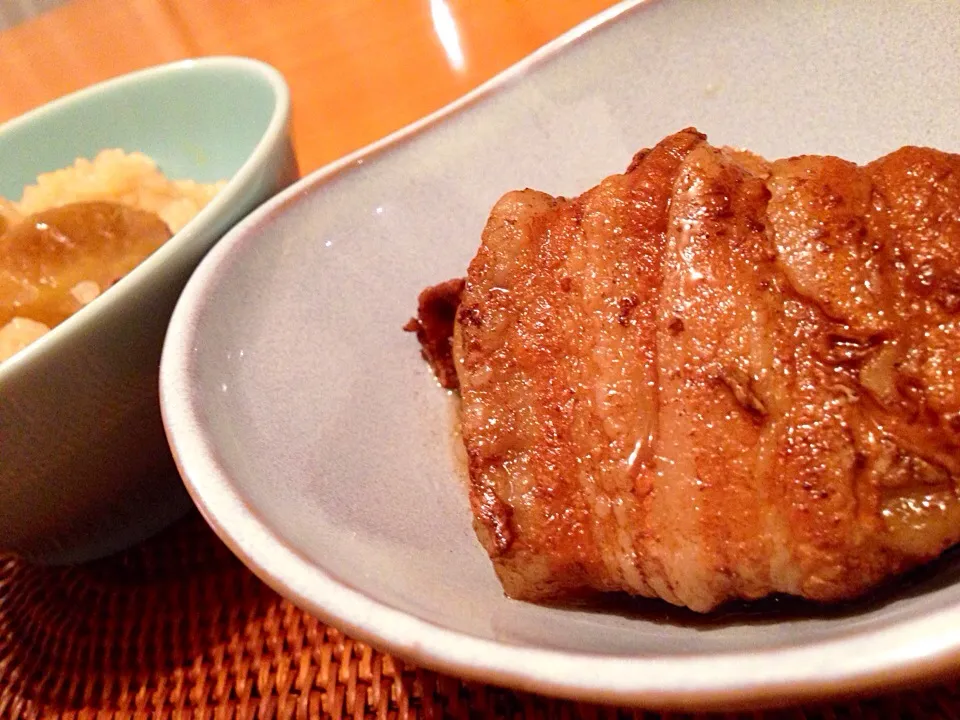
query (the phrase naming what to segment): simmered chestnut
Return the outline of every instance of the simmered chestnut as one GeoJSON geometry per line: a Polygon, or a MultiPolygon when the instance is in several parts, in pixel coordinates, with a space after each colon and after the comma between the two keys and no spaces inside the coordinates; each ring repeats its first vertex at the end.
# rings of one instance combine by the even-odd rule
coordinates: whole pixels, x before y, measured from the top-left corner
{"type": "Polygon", "coordinates": [[[53,327],[78,310],[113,282],[129,272],[171,236],[168,226],[155,214],[112,202],[78,202],[39,212],[8,228],[0,237],[0,327],[16,316],[26,317],[53,327]]]}

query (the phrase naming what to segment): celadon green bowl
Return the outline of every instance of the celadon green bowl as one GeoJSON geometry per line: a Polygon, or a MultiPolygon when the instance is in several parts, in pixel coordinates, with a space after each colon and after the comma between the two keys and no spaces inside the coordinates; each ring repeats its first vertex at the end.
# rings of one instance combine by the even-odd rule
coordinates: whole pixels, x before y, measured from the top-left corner
{"type": "Polygon", "coordinates": [[[114,552],[155,532],[185,512],[191,504],[171,460],[162,427],[157,395],[157,377],[161,348],[169,317],[183,286],[202,257],[223,234],[258,205],[298,177],[289,131],[290,95],[281,73],[260,61],[233,57],[213,57],[177,62],[132,73],[66,96],[0,126],[0,195],[14,200],[43,172],[71,165],[77,157],[91,158],[106,147],[142,152],[152,157],[167,176],[207,182],[226,179],[226,186],[190,223],[124,278],[38,341],[0,365],[0,552],[12,551],[36,561],[54,563],[83,561],[114,552]]]}

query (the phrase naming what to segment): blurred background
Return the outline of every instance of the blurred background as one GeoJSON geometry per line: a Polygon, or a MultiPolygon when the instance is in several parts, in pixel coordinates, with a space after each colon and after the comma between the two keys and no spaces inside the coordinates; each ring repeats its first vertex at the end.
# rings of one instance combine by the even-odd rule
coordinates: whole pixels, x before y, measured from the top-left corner
{"type": "Polygon", "coordinates": [[[0,30],[10,27],[26,19],[50,9],[67,1],[68,0],[5,0],[0,6],[0,30]]]}
{"type": "Polygon", "coordinates": [[[81,87],[139,68],[183,58],[217,54],[245,55],[266,61],[284,73],[292,92],[294,141],[301,170],[307,172],[386,135],[453,100],[558,35],[613,4],[616,0],[550,0],[549,11],[537,0],[162,0],[0,0],[0,48],[0,123],[81,87]]]}

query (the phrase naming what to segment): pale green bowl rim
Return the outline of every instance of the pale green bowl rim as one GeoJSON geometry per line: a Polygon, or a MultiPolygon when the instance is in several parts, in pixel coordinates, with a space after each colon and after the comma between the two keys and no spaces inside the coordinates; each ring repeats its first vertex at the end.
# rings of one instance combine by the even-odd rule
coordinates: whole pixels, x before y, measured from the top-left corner
{"type": "Polygon", "coordinates": [[[202,236],[201,229],[229,211],[230,205],[236,201],[246,187],[254,183],[259,169],[266,162],[277,138],[285,134],[290,118],[291,101],[289,88],[282,74],[274,67],[262,61],[247,57],[223,55],[183,59],[138,70],[102,81],[49,102],[12,119],[0,125],[0,136],[20,129],[41,117],[70,110],[77,106],[95,102],[101,94],[156,80],[164,76],[186,74],[205,69],[241,70],[266,82],[273,94],[274,107],[266,128],[247,158],[208,205],[168,241],[89,305],[79,310],[43,336],[13,356],[0,363],[0,386],[22,372],[41,354],[57,353],[95,323],[99,314],[127,301],[135,294],[145,278],[156,272],[174,256],[202,236]]]}

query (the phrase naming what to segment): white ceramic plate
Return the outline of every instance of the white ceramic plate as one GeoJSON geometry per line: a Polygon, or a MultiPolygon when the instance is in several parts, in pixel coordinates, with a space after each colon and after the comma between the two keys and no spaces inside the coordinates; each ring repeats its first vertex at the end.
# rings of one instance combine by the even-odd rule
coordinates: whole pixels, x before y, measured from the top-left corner
{"type": "Polygon", "coordinates": [[[161,396],[167,432],[187,485],[212,526],[263,579],[302,606],[357,636],[428,666],[492,682],[582,699],[688,708],[769,704],[912,682],[948,669],[960,656],[960,588],[957,565],[945,562],[933,576],[874,606],[846,614],[696,622],[651,603],[631,613],[549,609],[507,600],[472,532],[465,492],[454,465],[449,400],[432,379],[412,336],[401,331],[423,286],[464,273],[491,205],[505,190],[527,186],[572,195],[625,166],[635,151],[686,125],[696,125],[716,143],[744,146],[771,157],[807,152],[832,153],[864,161],[911,142],[960,151],[960,24],[950,3],[677,0],[622,4],[551,44],[465,99],[406,130],[307,178],[251,216],[213,250],[189,284],[171,323],[161,369],[161,396]]]}

